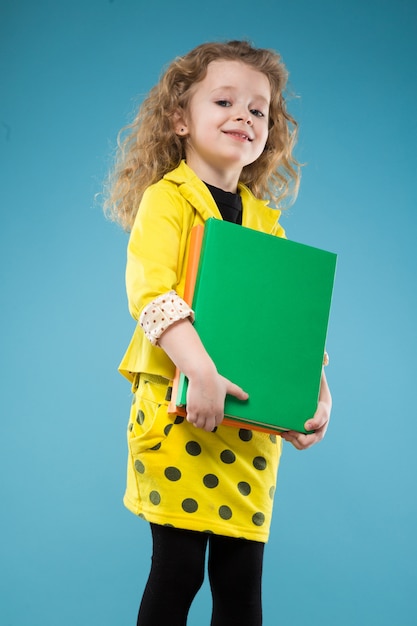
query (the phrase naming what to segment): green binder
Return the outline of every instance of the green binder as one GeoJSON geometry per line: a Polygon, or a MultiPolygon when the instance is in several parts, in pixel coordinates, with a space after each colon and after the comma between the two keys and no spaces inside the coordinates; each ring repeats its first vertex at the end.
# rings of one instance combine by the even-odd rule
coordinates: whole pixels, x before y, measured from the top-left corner
{"type": "MultiPolygon", "coordinates": [[[[304,423],[315,414],[317,405],[336,265],[336,254],[260,232],[224,221],[209,219],[205,225],[192,306],[195,312],[195,327],[206,349],[214,361],[219,372],[249,393],[249,400],[242,402],[231,396],[226,396],[225,417],[227,423],[274,432],[289,430],[305,432],[304,423]]],[[[175,402],[176,407],[185,407],[188,379],[180,374],[175,402]]]]}

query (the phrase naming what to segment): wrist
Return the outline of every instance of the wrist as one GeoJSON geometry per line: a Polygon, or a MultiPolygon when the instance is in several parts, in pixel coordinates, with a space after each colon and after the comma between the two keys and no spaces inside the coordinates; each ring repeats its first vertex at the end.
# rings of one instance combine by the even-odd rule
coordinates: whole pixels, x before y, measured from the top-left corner
{"type": "Polygon", "coordinates": [[[189,366],[184,369],[184,373],[190,381],[195,382],[203,381],[209,377],[211,377],[217,374],[217,370],[214,363],[208,355],[205,355],[205,357],[201,359],[194,360],[190,362],[189,366]]]}

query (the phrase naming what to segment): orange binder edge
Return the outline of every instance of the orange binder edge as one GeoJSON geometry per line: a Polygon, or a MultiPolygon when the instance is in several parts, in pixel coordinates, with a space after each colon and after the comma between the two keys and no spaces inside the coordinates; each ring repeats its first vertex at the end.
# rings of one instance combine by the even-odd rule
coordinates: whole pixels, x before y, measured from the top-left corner
{"type": "MultiPolygon", "coordinates": [[[[185,284],[183,300],[191,307],[193,299],[195,287],[199,264],[200,255],[204,232],[204,225],[197,225],[192,228],[190,238],[190,245],[185,284]]],[[[177,407],[176,400],[180,376],[180,372],[177,367],[175,374],[172,387],[171,400],[168,406],[168,413],[179,415],[185,417],[186,413],[185,407],[177,407]]]]}
{"type": "Polygon", "coordinates": [[[222,422],[222,425],[232,426],[248,430],[254,430],[262,432],[269,434],[273,434],[278,435],[284,431],[282,428],[282,430],[265,427],[252,423],[254,422],[246,423],[246,422],[228,418],[225,416],[222,422]]]}

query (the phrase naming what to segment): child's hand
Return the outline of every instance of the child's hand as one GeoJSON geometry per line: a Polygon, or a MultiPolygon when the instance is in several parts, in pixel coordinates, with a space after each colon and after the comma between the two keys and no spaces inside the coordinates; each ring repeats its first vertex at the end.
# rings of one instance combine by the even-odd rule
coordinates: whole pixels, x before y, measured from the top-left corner
{"type": "Polygon", "coordinates": [[[248,394],[229,380],[218,374],[215,365],[207,353],[195,329],[188,318],[177,322],[166,329],[159,340],[159,344],[172,360],[187,377],[189,381],[187,396],[187,420],[194,425],[210,432],[224,419],[224,406],[226,394],[230,394],[241,400],[247,400],[248,394]]]}
{"type": "Polygon", "coordinates": [[[316,432],[309,434],[305,434],[294,431],[288,431],[281,434],[282,438],[286,441],[290,442],[293,446],[299,450],[303,450],[308,448],[322,440],[326,432],[328,426],[330,415],[330,409],[329,405],[323,402],[319,402],[317,410],[312,419],[308,420],[305,425],[306,430],[313,430],[316,432]]]}
{"type": "Polygon", "coordinates": [[[241,400],[246,400],[249,396],[241,388],[219,374],[215,370],[208,375],[196,376],[189,379],[189,384],[187,394],[187,420],[195,426],[210,432],[223,421],[224,414],[224,406],[226,394],[230,394],[241,400]]]}
{"type": "Polygon", "coordinates": [[[325,435],[329,422],[332,403],[331,396],[324,372],[322,376],[319,399],[318,406],[315,415],[305,423],[306,430],[313,430],[316,432],[309,434],[305,434],[294,431],[288,431],[281,434],[282,438],[286,441],[290,442],[293,446],[299,450],[304,450],[321,441],[325,435]]]}

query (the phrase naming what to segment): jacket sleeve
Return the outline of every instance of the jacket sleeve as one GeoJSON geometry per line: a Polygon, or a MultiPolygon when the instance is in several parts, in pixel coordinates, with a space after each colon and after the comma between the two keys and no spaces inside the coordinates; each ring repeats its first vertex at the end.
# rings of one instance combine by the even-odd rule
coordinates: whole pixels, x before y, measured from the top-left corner
{"type": "Polygon", "coordinates": [[[127,253],[126,284],[129,308],[131,314],[137,321],[143,309],[153,300],[159,296],[170,291],[177,291],[182,271],[183,255],[187,233],[184,227],[183,211],[175,191],[163,190],[155,186],[147,189],[141,203],[130,235],[127,253]]]}

